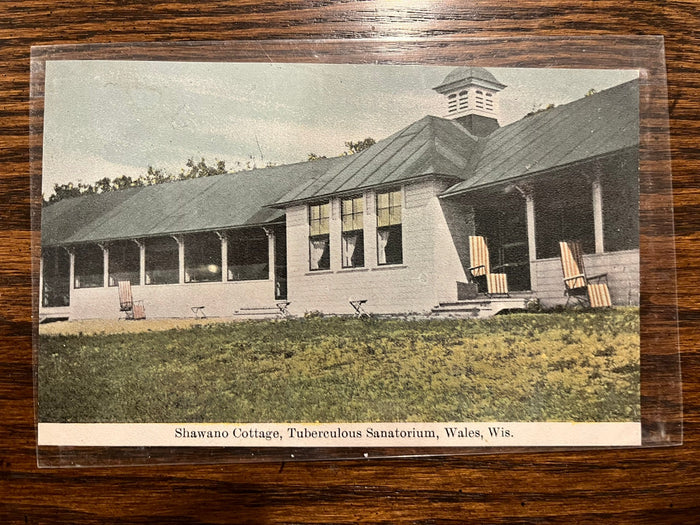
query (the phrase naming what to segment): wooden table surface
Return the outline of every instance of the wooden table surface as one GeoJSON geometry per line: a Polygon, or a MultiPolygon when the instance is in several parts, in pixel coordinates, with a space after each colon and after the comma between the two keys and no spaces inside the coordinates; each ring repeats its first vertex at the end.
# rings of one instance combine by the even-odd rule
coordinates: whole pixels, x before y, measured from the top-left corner
{"type": "Polygon", "coordinates": [[[31,0],[0,3],[0,203],[0,497],[0,523],[329,523],[371,522],[394,523],[569,522],[700,523],[700,376],[697,285],[700,256],[697,207],[700,202],[700,159],[698,118],[700,107],[700,35],[699,2],[690,1],[634,2],[627,0],[576,1],[464,2],[263,1],[169,2],[31,0]],[[490,455],[442,458],[222,465],[65,469],[36,468],[31,335],[31,299],[29,192],[29,46],[43,44],[242,39],[550,35],[663,34],[666,40],[677,253],[680,346],[683,369],[685,442],[682,446],[649,449],[490,455]]]}

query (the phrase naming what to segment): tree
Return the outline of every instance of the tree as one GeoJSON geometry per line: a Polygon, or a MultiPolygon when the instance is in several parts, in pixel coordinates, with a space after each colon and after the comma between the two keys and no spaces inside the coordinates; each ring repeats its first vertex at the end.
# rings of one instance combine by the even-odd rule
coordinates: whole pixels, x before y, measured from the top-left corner
{"type": "Polygon", "coordinates": [[[125,175],[123,175],[112,180],[112,190],[120,190],[132,187],[143,186],[143,180],[144,179],[140,178],[135,181],[130,177],[125,175]]]}
{"type": "Polygon", "coordinates": [[[215,166],[208,166],[205,159],[203,157],[199,162],[195,162],[191,156],[186,163],[187,171],[183,169],[181,172],[179,179],[184,180],[209,176],[225,174],[227,171],[225,165],[225,161],[217,160],[215,166]]]}
{"type": "Polygon", "coordinates": [[[307,158],[308,161],[315,161],[320,159],[324,159],[327,157],[323,156],[320,156],[312,152],[310,153],[308,153],[307,158]]]}
{"type": "Polygon", "coordinates": [[[353,154],[358,153],[367,149],[377,143],[372,137],[368,137],[363,140],[355,142],[351,141],[345,142],[345,146],[349,149],[345,154],[353,154]]]}
{"type": "Polygon", "coordinates": [[[161,168],[154,169],[153,167],[149,165],[147,171],[145,179],[144,184],[149,186],[151,185],[160,184],[174,180],[173,176],[161,168]]]}
{"type": "Polygon", "coordinates": [[[52,203],[57,202],[64,199],[76,197],[81,195],[81,191],[79,187],[73,185],[73,183],[62,184],[54,183],[53,193],[45,203],[52,203]]]}

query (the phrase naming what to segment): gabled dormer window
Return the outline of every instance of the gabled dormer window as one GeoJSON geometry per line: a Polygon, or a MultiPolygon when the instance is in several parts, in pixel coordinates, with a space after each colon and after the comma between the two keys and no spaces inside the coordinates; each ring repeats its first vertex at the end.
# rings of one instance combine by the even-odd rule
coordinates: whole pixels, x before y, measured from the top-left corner
{"type": "Polygon", "coordinates": [[[330,269],[330,245],[329,241],[330,223],[330,202],[309,205],[309,264],[310,270],[326,270],[330,269]]]}
{"type": "Polygon", "coordinates": [[[400,264],[403,262],[402,255],[402,221],[401,190],[386,192],[377,194],[377,235],[378,265],[393,264],[400,264]]]}

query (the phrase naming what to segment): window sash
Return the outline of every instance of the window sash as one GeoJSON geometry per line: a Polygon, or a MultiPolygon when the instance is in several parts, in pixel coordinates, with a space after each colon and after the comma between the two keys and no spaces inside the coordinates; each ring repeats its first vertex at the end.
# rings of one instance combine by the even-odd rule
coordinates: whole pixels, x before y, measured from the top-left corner
{"type": "Polygon", "coordinates": [[[309,208],[309,218],[310,236],[313,236],[329,234],[330,230],[330,203],[322,203],[324,204],[310,205],[309,208]]]}
{"type": "Polygon", "coordinates": [[[342,231],[346,232],[358,230],[362,230],[364,226],[363,223],[363,215],[364,207],[363,196],[347,199],[341,200],[341,215],[342,231]]]}
{"type": "Polygon", "coordinates": [[[379,228],[401,224],[402,220],[401,199],[401,191],[392,191],[394,192],[380,193],[377,196],[377,227],[379,228]]]}

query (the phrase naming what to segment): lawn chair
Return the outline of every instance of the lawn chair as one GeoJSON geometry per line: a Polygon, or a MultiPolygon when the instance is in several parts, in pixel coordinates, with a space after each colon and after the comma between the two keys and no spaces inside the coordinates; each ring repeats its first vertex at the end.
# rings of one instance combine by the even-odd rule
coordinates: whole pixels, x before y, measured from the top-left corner
{"type": "Polygon", "coordinates": [[[487,295],[491,297],[495,295],[502,295],[509,296],[507,277],[505,273],[491,273],[489,253],[484,237],[480,236],[469,236],[470,258],[470,262],[472,266],[468,268],[471,280],[476,282],[478,280],[486,282],[487,295]]]}
{"type": "Polygon", "coordinates": [[[132,295],[131,282],[127,280],[128,281],[118,281],[118,285],[120,308],[120,312],[124,313],[127,320],[141,320],[146,318],[145,309],[142,300],[134,301],[132,295]]]}
{"type": "Polygon", "coordinates": [[[568,241],[562,241],[560,243],[561,260],[567,305],[572,298],[576,299],[581,305],[593,307],[612,307],[609,289],[607,283],[607,274],[601,274],[593,276],[586,276],[583,261],[583,255],[580,242],[568,241]]]}

